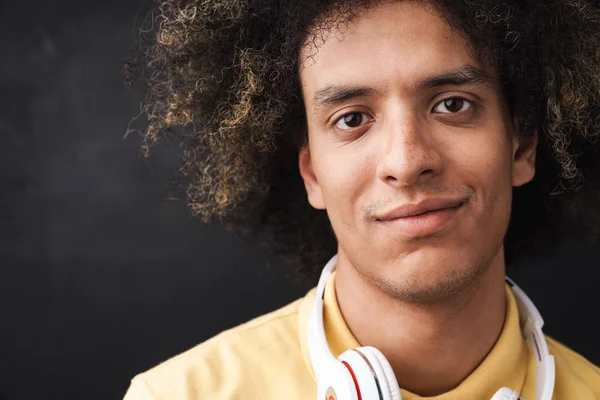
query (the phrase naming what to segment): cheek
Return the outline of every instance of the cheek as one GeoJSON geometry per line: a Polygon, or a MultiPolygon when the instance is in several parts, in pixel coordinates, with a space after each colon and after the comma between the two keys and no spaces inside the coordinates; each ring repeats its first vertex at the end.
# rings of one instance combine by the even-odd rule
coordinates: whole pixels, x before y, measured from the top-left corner
{"type": "Polygon", "coordinates": [[[476,181],[478,186],[486,188],[508,184],[510,186],[511,178],[512,161],[511,145],[506,132],[502,131],[486,130],[481,130],[487,134],[469,138],[470,140],[462,142],[460,145],[448,143],[445,147],[449,151],[446,151],[446,159],[451,161],[458,170],[465,172],[472,176],[476,181]]]}
{"type": "Polygon", "coordinates": [[[487,153],[482,150],[475,159],[475,165],[480,172],[481,178],[486,180],[485,185],[491,191],[501,191],[503,192],[512,190],[511,180],[512,164],[511,149],[507,142],[499,141],[488,148],[487,153]]]}
{"type": "Polygon", "coordinates": [[[315,164],[315,172],[318,178],[328,214],[334,225],[338,221],[348,225],[354,225],[355,216],[360,212],[360,196],[365,193],[372,179],[374,163],[372,159],[366,151],[349,145],[344,148],[328,149],[322,146],[315,164]]]}
{"type": "Polygon", "coordinates": [[[512,182],[511,178],[512,162],[511,143],[503,138],[507,137],[505,132],[488,131],[492,137],[496,136],[497,140],[483,140],[472,140],[468,146],[457,152],[453,157],[458,170],[464,182],[475,190],[475,199],[474,206],[478,209],[479,217],[489,222],[482,225],[482,229],[493,229],[504,225],[509,219],[512,194],[512,182]]]}

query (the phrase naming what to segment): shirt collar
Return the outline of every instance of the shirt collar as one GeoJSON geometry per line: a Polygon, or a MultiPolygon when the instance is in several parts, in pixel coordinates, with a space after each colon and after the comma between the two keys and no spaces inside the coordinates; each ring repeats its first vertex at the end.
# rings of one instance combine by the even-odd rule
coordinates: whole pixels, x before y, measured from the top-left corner
{"type": "MultiPolygon", "coordinates": [[[[432,397],[427,397],[428,400],[454,400],[470,398],[477,399],[491,399],[498,389],[502,387],[507,387],[522,394],[528,367],[528,349],[520,330],[518,310],[515,297],[507,284],[506,286],[506,310],[505,321],[500,336],[491,351],[477,368],[461,383],[457,387],[446,393],[432,397]]],[[[324,305],[324,324],[326,335],[331,352],[336,357],[345,351],[360,346],[348,328],[338,305],[335,290],[335,270],[325,288],[324,305]]],[[[307,326],[316,290],[312,289],[305,297],[300,307],[299,318],[299,332],[303,356],[311,374],[315,378],[309,356],[307,345],[307,326]]],[[[425,399],[401,388],[402,400],[412,400],[425,399]]]]}

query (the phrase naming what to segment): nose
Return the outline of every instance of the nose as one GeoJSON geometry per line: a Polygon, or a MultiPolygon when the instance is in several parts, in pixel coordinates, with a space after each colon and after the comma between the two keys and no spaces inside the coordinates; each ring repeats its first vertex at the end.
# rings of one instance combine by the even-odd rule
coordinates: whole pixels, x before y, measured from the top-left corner
{"type": "Polygon", "coordinates": [[[407,116],[401,121],[390,121],[390,126],[384,127],[381,155],[377,168],[378,178],[388,184],[399,187],[414,185],[420,182],[438,174],[442,169],[443,164],[441,154],[434,141],[432,135],[428,135],[427,128],[413,116],[407,116]]]}

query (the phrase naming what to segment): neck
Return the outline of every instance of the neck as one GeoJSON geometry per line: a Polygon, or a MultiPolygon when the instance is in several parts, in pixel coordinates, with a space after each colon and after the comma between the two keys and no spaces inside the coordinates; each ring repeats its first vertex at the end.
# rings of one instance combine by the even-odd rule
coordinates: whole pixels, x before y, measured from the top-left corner
{"type": "Polygon", "coordinates": [[[460,293],[437,304],[412,304],[390,297],[374,284],[366,279],[342,256],[338,261],[335,288],[340,309],[349,328],[361,346],[374,346],[384,354],[392,366],[400,387],[422,396],[434,396],[448,391],[459,385],[483,360],[491,350],[499,336],[503,326],[506,306],[504,280],[505,268],[502,248],[499,253],[482,274],[460,293]]]}

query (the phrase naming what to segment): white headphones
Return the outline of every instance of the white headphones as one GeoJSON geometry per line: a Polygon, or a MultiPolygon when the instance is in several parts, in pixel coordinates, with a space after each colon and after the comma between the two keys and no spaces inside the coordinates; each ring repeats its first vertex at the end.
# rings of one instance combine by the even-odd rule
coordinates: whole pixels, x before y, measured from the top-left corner
{"type": "MultiPolygon", "coordinates": [[[[311,361],[318,383],[317,400],[401,400],[400,390],[392,368],[382,353],[374,347],[367,346],[345,351],[336,359],[330,351],[324,331],[323,318],[323,303],[326,284],[337,263],[337,254],[325,266],[320,277],[308,325],[308,347],[311,361]]],[[[542,331],[543,319],[533,303],[519,287],[514,284],[510,279],[506,278],[506,282],[511,286],[517,301],[521,330],[535,356],[537,364],[536,379],[536,400],[551,400],[554,387],[555,375],[554,357],[549,354],[547,344],[542,331]]],[[[520,400],[519,393],[507,388],[501,388],[490,400],[520,400]]]]}

